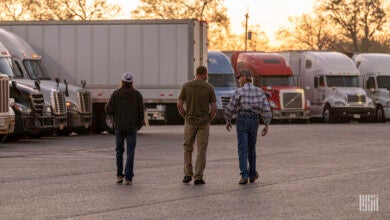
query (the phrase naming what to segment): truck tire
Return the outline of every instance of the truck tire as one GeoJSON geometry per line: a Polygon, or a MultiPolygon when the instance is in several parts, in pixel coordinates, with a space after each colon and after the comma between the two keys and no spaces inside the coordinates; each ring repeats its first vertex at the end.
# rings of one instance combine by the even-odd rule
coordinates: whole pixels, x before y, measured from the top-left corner
{"type": "Polygon", "coordinates": [[[0,134],[0,143],[1,143],[5,142],[7,138],[7,134],[0,134]]]}
{"type": "Polygon", "coordinates": [[[329,105],[326,105],[323,112],[323,121],[326,123],[333,123],[335,121],[335,117],[333,113],[332,114],[331,109],[329,105]]]}
{"type": "Polygon", "coordinates": [[[386,120],[383,108],[382,106],[378,106],[376,109],[375,119],[377,122],[381,122],[382,123],[386,121],[386,120]]]}

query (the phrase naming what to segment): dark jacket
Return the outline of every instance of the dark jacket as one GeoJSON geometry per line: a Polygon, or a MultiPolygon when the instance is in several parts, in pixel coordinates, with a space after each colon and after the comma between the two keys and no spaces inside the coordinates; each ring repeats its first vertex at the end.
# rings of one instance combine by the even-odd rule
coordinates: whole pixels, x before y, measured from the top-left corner
{"type": "Polygon", "coordinates": [[[134,129],[140,129],[144,122],[144,111],[143,98],[140,92],[133,88],[121,88],[114,91],[105,107],[105,110],[108,115],[113,116],[114,122],[114,127],[122,130],[128,131],[134,129]]]}

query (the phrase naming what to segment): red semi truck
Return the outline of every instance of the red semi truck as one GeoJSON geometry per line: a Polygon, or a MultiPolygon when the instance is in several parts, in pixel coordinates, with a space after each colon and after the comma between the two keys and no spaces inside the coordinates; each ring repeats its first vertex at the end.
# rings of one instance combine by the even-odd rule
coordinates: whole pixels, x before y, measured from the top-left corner
{"type": "Polygon", "coordinates": [[[267,95],[269,101],[272,108],[273,119],[278,120],[310,120],[310,102],[305,99],[304,90],[297,87],[294,79],[292,70],[287,64],[283,56],[277,54],[271,53],[247,52],[234,52],[231,57],[232,64],[235,71],[236,75],[242,70],[248,70],[252,73],[254,81],[253,82],[255,86],[262,88],[267,95]]]}

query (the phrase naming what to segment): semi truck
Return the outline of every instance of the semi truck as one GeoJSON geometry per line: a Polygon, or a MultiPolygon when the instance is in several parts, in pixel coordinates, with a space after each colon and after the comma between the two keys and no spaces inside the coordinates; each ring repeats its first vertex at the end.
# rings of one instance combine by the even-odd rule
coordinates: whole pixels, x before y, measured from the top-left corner
{"type": "Polygon", "coordinates": [[[176,109],[176,100],[182,85],[187,81],[194,78],[195,70],[199,65],[207,66],[207,23],[192,19],[182,20],[117,20],[95,21],[32,21],[0,22],[1,27],[18,34],[26,40],[42,57],[42,61],[49,73],[55,73],[69,82],[79,85],[83,78],[89,83],[85,86],[91,93],[94,127],[97,132],[108,129],[104,107],[113,91],[119,87],[121,81],[120,77],[123,72],[132,72],[134,76],[134,85],[143,95],[148,119],[166,122],[172,122],[182,120],[176,109]]]}
{"type": "Polygon", "coordinates": [[[322,118],[324,122],[341,122],[353,120],[366,121],[371,120],[374,115],[375,108],[372,99],[368,97],[365,91],[360,87],[359,80],[360,73],[350,58],[343,54],[338,52],[322,51],[287,51],[281,53],[286,59],[293,71],[300,81],[300,86],[305,89],[305,94],[311,105],[311,117],[316,118],[322,118]]]}
{"type": "Polygon", "coordinates": [[[231,97],[232,96],[237,85],[234,72],[231,64],[229,59],[223,52],[217,51],[208,51],[207,65],[208,71],[208,82],[214,86],[217,98],[217,114],[215,119],[221,121],[225,119],[223,113],[224,109],[229,102],[231,97]]]}
{"type": "Polygon", "coordinates": [[[8,76],[0,73],[0,142],[3,142],[9,134],[13,133],[15,124],[15,116],[13,111],[11,107],[12,104],[13,106],[13,100],[10,100],[9,80],[8,76]]]}
{"type": "Polygon", "coordinates": [[[378,122],[384,122],[390,119],[390,54],[368,53],[362,53],[354,56],[354,61],[361,75],[361,84],[368,95],[370,97],[373,99],[375,107],[375,120],[378,122]]]}
{"type": "Polygon", "coordinates": [[[34,87],[28,86],[21,83],[23,80],[22,74],[16,66],[8,50],[0,42],[0,72],[6,75],[7,79],[7,84],[3,80],[1,97],[9,95],[12,100],[11,105],[13,112],[14,110],[15,123],[14,132],[8,135],[8,139],[18,139],[24,136],[37,137],[44,135],[53,128],[53,123],[52,110],[50,105],[45,105],[43,95],[39,89],[40,87],[39,83],[37,80],[34,87]],[[3,90],[10,92],[8,93],[3,93],[3,90]]]}
{"type": "MultiPolygon", "coordinates": [[[[90,94],[87,89],[75,86],[70,84],[65,80],[61,83],[59,78],[53,77],[56,80],[52,80],[51,76],[48,74],[42,62],[42,57],[23,39],[17,34],[0,28],[0,40],[7,48],[10,52],[13,60],[25,79],[26,80],[18,80],[25,85],[34,86],[34,80],[39,80],[40,84],[40,89],[44,96],[46,104],[50,104],[52,107],[52,111],[56,133],[62,135],[67,135],[73,131],[80,133],[86,133],[91,126],[92,122],[92,111],[90,94]]],[[[16,33],[19,29],[15,28],[16,33]]]]}
{"type": "Polygon", "coordinates": [[[242,70],[249,70],[253,76],[254,79],[253,84],[258,87],[262,88],[266,94],[272,110],[272,115],[274,120],[289,120],[287,121],[297,120],[308,121],[310,118],[310,104],[305,97],[304,90],[296,86],[291,68],[287,64],[285,60],[281,55],[273,53],[247,52],[237,52],[240,54],[233,54],[232,59],[237,56],[237,61],[232,62],[235,66],[237,75],[242,70]]]}

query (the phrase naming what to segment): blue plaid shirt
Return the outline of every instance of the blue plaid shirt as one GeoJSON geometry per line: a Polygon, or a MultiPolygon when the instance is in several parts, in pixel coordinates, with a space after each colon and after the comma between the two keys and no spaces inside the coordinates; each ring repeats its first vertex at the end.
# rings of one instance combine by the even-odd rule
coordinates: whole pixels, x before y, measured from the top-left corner
{"type": "Polygon", "coordinates": [[[230,123],[232,119],[233,115],[239,113],[240,111],[251,112],[257,114],[261,114],[264,124],[268,125],[272,119],[272,114],[270,106],[268,101],[263,90],[255,86],[250,83],[246,83],[243,87],[237,88],[232,96],[229,103],[226,107],[224,113],[225,120],[230,123]]]}

